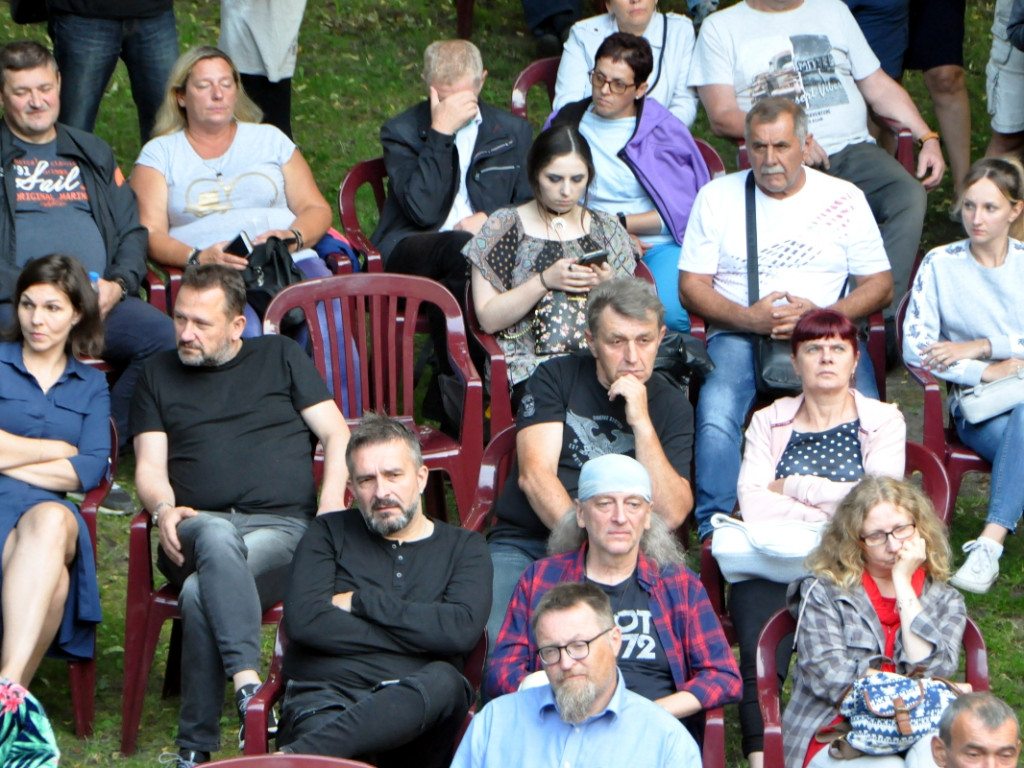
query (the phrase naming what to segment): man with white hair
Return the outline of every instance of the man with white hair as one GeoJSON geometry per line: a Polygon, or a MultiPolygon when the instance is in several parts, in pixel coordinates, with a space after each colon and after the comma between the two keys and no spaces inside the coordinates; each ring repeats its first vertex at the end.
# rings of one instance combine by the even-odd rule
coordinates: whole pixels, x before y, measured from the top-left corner
{"type": "Polygon", "coordinates": [[[617,661],[628,689],[647,697],[701,734],[704,710],[738,701],[741,685],[735,659],[705,591],[696,575],[685,564],[681,547],[662,519],[652,513],[652,488],[649,473],[638,460],[619,454],[609,454],[588,461],[582,466],[574,514],[569,513],[552,532],[548,550],[556,554],[530,565],[517,585],[503,623],[488,672],[489,694],[494,697],[515,691],[529,675],[541,669],[537,641],[530,629],[531,618],[544,594],[559,582],[591,582],[609,596],[616,623],[624,638],[617,661]]]}
{"type": "Polygon", "coordinates": [[[532,632],[538,643],[537,653],[549,683],[492,700],[471,722],[452,763],[453,768],[501,768],[505,766],[608,765],[671,766],[675,768],[700,768],[701,755],[692,737],[676,718],[650,701],[628,689],[615,663],[623,642],[622,632],[615,622],[608,596],[593,583],[562,583],[549,590],[532,614],[532,632]]]}

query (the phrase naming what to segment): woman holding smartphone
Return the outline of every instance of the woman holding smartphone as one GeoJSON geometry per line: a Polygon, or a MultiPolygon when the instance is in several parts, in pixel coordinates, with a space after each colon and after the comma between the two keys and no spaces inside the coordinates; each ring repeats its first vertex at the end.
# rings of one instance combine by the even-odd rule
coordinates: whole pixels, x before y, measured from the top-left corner
{"type": "MultiPolygon", "coordinates": [[[[590,147],[574,127],[563,126],[543,131],[532,144],[527,159],[527,172],[535,200],[516,207],[500,209],[492,214],[463,250],[471,265],[471,296],[481,328],[495,336],[505,352],[513,410],[517,407],[526,381],[541,361],[573,350],[555,353],[538,350],[538,332],[534,310],[550,293],[561,292],[581,300],[594,285],[612,277],[633,274],[636,258],[631,239],[615,218],[586,208],[587,191],[594,176],[590,147]]],[[[580,326],[576,348],[585,347],[580,326]]]]}

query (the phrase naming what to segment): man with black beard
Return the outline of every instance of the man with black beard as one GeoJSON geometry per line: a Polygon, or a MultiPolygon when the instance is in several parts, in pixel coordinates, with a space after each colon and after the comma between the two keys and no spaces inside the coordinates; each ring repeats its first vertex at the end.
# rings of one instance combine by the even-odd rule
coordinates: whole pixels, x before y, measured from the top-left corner
{"type": "Polygon", "coordinates": [[[481,638],[491,602],[491,561],[483,536],[424,516],[420,496],[428,479],[416,434],[397,420],[370,413],[352,433],[346,455],[350,485],[358,508],[316,517],[296,551],[285,603],[284,625],[289,639],[284,661],[286,688],[277,745],[285,752],[363,758],[378,766],[448,766],[455,738],[473,699],[473,690],[462,674],[464,659],[481,638]]]}
{"type": "Polygon", "coordinates": [[[158,566],[180,591],[184,665],[175,768],[187,768],[207,761],[219,745],[226,676],[232,679],[240,720],[259,683],[261,617],[263,611],[281,600],[294,551],[315,513],[338,509],[344,502],[346,471],[343,458],[349,433],[344,419],[307,353],[291,339],[274,335],[242,340],[246,291],[239,271],[212,263],[185,270],[173,317],[178,350],[159,353],[147,360],[136,387],[131,416],[136,456],[136,488],[159,533],[158,566]],[[313,468],[313,436],[324,446],[324,478],[318,503],[313,468]]]}
{"type": "Polygon", "coordinates": [[[676,718],[653,702],[627,689],[616,662],[623,636],[614,619],[609,598],[596,584],[568,582],[554,586],[539,602],[530,620],[538,651],[549,684],[498,697],[487,705],[472,721],[452,764],[452,768],[501,768],[505,766],[610,765],[671,766],[675,768],[700,768],[702,757],[692,737],[676,718]]]}

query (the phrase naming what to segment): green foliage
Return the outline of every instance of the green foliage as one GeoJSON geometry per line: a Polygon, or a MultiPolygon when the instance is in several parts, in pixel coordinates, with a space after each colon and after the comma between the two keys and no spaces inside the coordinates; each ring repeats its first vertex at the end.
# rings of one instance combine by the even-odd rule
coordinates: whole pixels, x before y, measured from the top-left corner
{"type": "MultiPolygon", "coordinates": [[[[328,201],[335,201],[339,182],[355,161],[379,155],[378,128],[384,121],[424,96],[419,75],[424,47],[432,40],[455,34],[454,3],[423,0],[336,0],[308,4],[301,34],[298,70],[293,82],[293,131],[328,201]]],[[[172,748],[176,727],[177,699],[162,700],[160,690],[167,635],[159,647],[147,695],[137,756],[119,759],[120,721],[128,518],[100,516],[99,529],[99,570],[105,620],[98,630],[96,736],[82,742],[74,738],[65,664],[47,660],[32,687],[53,720],[66,766],[153,766],[160,751],[172,748]]],[[[982,626],[989,648],[993,691],[1007,698],[1016,711],[1024,711],[1024,657],[1019,650],[1019,639],[1024,633],[1024,546],[1019,537],[1009,537],[1001,564],[1004,571],[988,596],[967,596],[969,610],[982,626]]],[[[507,105],[514,77],[535,55],[517,0],[488,0],[477,3],[473,40],[481,49],[489,73],[482,96],[492,104],[507,105]]],[[[988,141],[984,75],[993,11],[992,0],[969,2],[965,54],[967,84],[972,97],[973,157],[981,156],[988,141]]],[[[123,170],[128,171],[139,150],[137,122],[125,68],[119,64],[100,111],[96,132],[112,144],[123,170]]],[[[217,42],[219,3],[179,0],[175,3],[181,47],[217,42]]],[[[980,531],[987,503],[987,479],[969,479],[961,493],[951,535],[955,550],[980,531]]],[[[961,230],[946,217],[952,187],[949,178],[931,197],[923,249],[963,236],[961,230]]],[[[912,434],[920,434],[920,394],[899,371],[890,376],[889,385],[904,408],[912,434]]],[[[46,42],[45,25],[17,28],[6,17],[0,20],[3,39],[30,37],[46,42]]],[[[919,74],[910,73],[905,84],[934,128],[934,117],[919,74]]],[[[730,765],[742,765],[735,709],[728,710],[730,765]]],[[[538,126],[549,104],[539,89],[531,93],[531,120],[538,126]]],[[[735,153],[728,142],[712,139],[728,166],[735,167],[735,153]]],[[[236,724],[228,706],[223,721],[225,741],[229,743],[236,724]]],[[[685,11],[684,0],[661,1],[661,9],[685,11]]],[[[134,462],[127,461],[118,474],[130,486],[134,462]]],[[[703,114],[694,129],[697,136],[711,137],[703,114]]],[[[269,651],[270,635],[267,629],[264,648],[269,651]]],[[[226,748],[221,757],[236,752],[226,748]]]]}

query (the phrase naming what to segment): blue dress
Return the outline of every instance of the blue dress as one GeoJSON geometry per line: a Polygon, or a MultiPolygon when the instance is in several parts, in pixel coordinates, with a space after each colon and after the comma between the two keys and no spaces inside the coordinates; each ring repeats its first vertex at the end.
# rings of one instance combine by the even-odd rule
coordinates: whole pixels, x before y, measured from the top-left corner
{"type": "MultiPolygon", "coordinates": [[[[99,484],[106,469],[110,449],[109,398],[105,376],[70,356],[64,372],[48,392],[44,393],[33,375],[25,368],[20,343],[0,342],[0,429],[24,437],[62,440],[78,447],[79,453],[69,459],[86,491],[99,484]]],[[[78,522],[77,553],[70,567],[70,587],[62,622],[49,654],[61,658],[92,658],[94,651],[94,625],[102,619],[93,548],[87,527],[76,506],[65,499],[63,493],[46,490],[0,473],[0,552],[8,536],[23,514],[42,501],[58,501],[72,511],[78,522]]]]}

